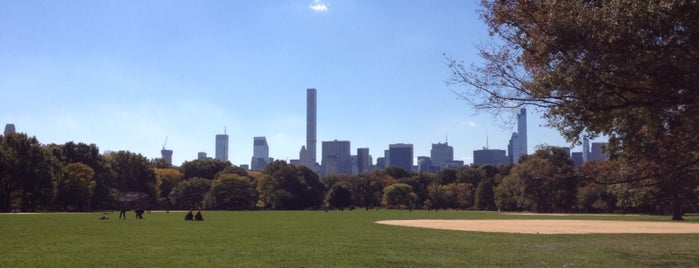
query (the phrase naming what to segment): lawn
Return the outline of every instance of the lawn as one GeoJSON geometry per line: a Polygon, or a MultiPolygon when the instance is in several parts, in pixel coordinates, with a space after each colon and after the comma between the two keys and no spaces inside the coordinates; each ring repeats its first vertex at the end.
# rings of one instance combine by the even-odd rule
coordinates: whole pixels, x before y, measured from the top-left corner
{"type": "MultiPolygon", "coordinates": [[[[127,220],[117,220],[118,213],[110,213],[111,220],[102,221],[98,220],[102,213],[62,214],[0,214],[0,267],[87,267],[108,266],[131,267],[361,267],[449,267],[482,266],[573,267],[606,266],[610,267],[699,266],[699,234],[664,235],[632,234],[602,235],[535,235],[447,231],[380,225],[374,221],[392,219],[451,219],[560,218],[611,220],[641,220],[654,221],[669,220],[668,216],[599,216],[581,215],[559,216],[535,215],[515,215],[490,212],[443,212],[382,210],[356,211],[260,211],[240,212],[204,211],[205,222],[184,222],[184,212],[155,212],[145,215],[143,220],[136,220],[132,211],[127,220]]],[[[699,223],[699,216],[689,216],[688,221],[699,223]]]]}

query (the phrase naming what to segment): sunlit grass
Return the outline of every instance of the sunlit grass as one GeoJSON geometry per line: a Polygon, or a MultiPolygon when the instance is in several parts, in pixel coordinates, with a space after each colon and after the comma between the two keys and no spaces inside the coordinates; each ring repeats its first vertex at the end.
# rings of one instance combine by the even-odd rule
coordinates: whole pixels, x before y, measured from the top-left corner
{"type": "MultiPolygon", "coordinates": [[[[201,267],[221,266],[256,267],[433,267],[500,266],[558,267],[565,266],[694,266],[699,264],[699,234],[666,235],[630,234],[608,235],[532,235],[447,231],[380,225],[373,222],[388,219],[428,219],[564,218],[622,220],[668,221],[669,217],[647,216],[605,216],[583,215],[559,216],[535,215],[514,215],[490,212],[441,212],[380,210],[339,211],[264,211],[244,212],[204,211],[205,222],[184,222],[184,212],[157,212],[146,214],[144,220],[136,220],[131,212],[127,220],[114,219],[119,213],[112,213],[109,221],[97,220],[102,213],[70,214],[40,214],[34,215],[0,214],[0,267],[54,266],[73,267],[117,266],[140,267],[190,266],[201,267]]],[[[698,221],[699,217],[693,216],[687,220],[698,221]]]]}

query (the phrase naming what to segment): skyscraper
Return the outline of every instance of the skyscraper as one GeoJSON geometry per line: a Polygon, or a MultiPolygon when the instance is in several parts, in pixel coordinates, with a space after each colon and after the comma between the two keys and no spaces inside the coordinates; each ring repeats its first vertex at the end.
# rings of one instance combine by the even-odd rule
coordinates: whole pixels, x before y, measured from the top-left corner
{"type": "Polygon", "coordinates": [[[527,137],[526,114],[526,109],[521,107],[520,113],[517,114],[517,132],[513,133],[508,146],[509,160],[513,163],[517,163],[520,157],[527,154],[527,137]]]}
{"type": "Polygon", "coordinates": [[[593,142],[591,145],[590,155],[588,160],[598,160],[602,161],[607,160],[607,156],[604,152],[603,154],[603,148],[608,144],[606,143],[593,142]]]}
{"type": "Polygon", "coordinates": [[[509,160],[506,154],[506,150],[491,149],[487,149],[485,148],[481,150],[474,150],[473,153],[474,164],[479,166],[488,164],[496,166],[509,164],[509,160]]]}
{"type": "Polygon", "coordinates": [[[323,174],[352,174],[352,163],[350,153],[350,141],[339,141],[335,140],[333,141],[326,141],[322,142],[322,162],[323,174]]]}
{"type": "Polygon", "coordinates": [[[316,137],[317,123],[316,119],[317,105],[317,90],[313,88],[309,88],[307,91],[307,125],[306,134],[307,138],[306,145],[306,159],[301,159],[306,166],[311,167],[315,166],[317,154],[316,149],[316,137]]]}
{"type": "Polygon", "coordinates": [[[447,167],[447,162],[453,161],[454,155],[453,151],[453,147],[448,145],[448,142],[442,143],[432,144],[432,148],[430,152],[430,159],[432,164],[440,169],[447,167]]]}
{"type": "Polygon", "coordinates": [[[202,159],[206,159],[207,157],[207,153],[205,152],[198,152],[197,157],[197,159],[201,160],[202,159]]]}
{"type": "Polygon", "coordinates": [[[413,171],[412,170],[413,164],[413,144],[389,144],[389,166],[396,166],[404,169],[409,172],[413,171]]]}
{"type": "Polygon", "coordinates": [[[161,151],[161,156],[163,160],[163,161],[170,165],[172,164],[172,160],[173,150],[168,150],[163,147],[161,151]]]}
{"type": "Polygon", "coordinates": [[[16,132],[14,124],[6,124],[4,131],[4,135],[13,134],[16,132]]]}
{"type": "Polygon", "coordinates": [[[587,162],[587,161],[591,160],[590,155],[590,150],[589,139],[585,138],[583,138],[582,153],[583,162],[587,162]]]}
{"type": "Polygon", "coordinates": [[[253,156],[251,162],[251,170],[255,171],[264,169],[269,163],[269,147],[266,140],[266,137],[262,136],[263,137],[254,137],[253,146],[253,156]]]}
{"type": "Polygon", "coordinates": [[[224,128],[224,134],[220,134],[216,135],[215,152],[215,159],[222,161],[228,161],[228,150],[229,138],[224,128]]]}
{"type": "Polygon", "coordinates": [[[365,173],[369,172],[369,167],[370,169],[371,162],[369,154],[369,148],[358,148],[357,151],[357,172],[360,173],[365,173]]]}

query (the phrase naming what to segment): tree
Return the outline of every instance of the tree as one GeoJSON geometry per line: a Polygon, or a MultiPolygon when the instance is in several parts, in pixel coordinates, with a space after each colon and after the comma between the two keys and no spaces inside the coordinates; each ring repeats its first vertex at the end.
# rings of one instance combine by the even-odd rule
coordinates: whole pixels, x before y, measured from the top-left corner
{"type": "Polygon", "coordinates": [[[206,201],[207,207],[218,209],[237,210],[246,210],[254,208],[254,207],[257,202],[255,187],[249,178],[238,175],[240,174],[229,173],[219,175],[211,184],[211,189],[206,197],[206,201]]]}
{"type": "Polygon", "coordinates": [[[323,201],[323,195],[325,187],[315,172],[304,166],[298,167],[288,164],[284,161],[277,160],[267,165],[263,173],[270,176],[262,176],[258,178],[258,182],[257,189],[260,199],[258,206],[263,208],[280,209],[315,209],[320,207],[323,201]]]}
{"type": "Polygon", "coordinates": [[[487,178],[482,180],[481,180],[476,189],[475,196],[475,207],[480,210],[496,210],[495,197],[494,191],[495,185],[493,178],[487,178]]]}
{"type": "Polygon", "coordinates": [[[349,181],[350,189],[352,196],[352,201],[355,206],[359,207],[363,207],[367,210],[375,206],[379,206],[381,201],[382,195],[382,191],[384,187],[379,179],[375,176],[363,174],[361,174],[354,177],[349,181]]]}
{"type": "Polygon", "coordinates": [[[184,175],[185,179],[193,178],[194,177],[203,178],[211,180],[215,179],[216,174],[222,171],[228,167],[232,166],[230,162],[226,161],[222,161],[215,159],[205,158],[207,159],[199,159],[191,161],[186,161],[180,166],[180,170],[184,175]]]}
{"type": "Polygon", "coordinates": [[[576,199],[577,181],[573,173],[572,162],[567,155],[566,151],[558,147],[544,147],[539,148],[533,155],[524,156],[498,187],[504,187],[495,193],[500,195],[501,205],[509,208],[512,204],[507,201],[511,198],[515,201],[515,207],[538,212],[567,212],[571,210],[576,199]],[[512,194],[511,197],[505,197],[504,194],[512,194]]]}
{"type": "Polygon", "coordinates": [[[438,183],[443,184],[448,184],[452,183],[457,182],[458,178],[456,169],[449,168],[445,168],[438,171],[435,176],[438,183]]]}
{"type": "Polygon", "coordinates": [[[167,198],[171,192],[174,187],[179,183],[184,180],[184,175],[178,169],[170,168],[155,168],[154,170],[156,174],[158,188],[160,199],[160,203],[166,207],[169,207],[169,202],[167,198]]]}
{"type": "Polygon", "coordinates": [[[2,136],[3,157],[7,169],[2,172],[2,188],[0,205],[3,211],[9,211],[11,207],[18,207],[22,211],[27,211],[47,208],[53,196],[53,189],[52,180],[60,172],[60,168],[49,152],[38,141],[35,137],[29,137],[23,133],[14,133],[2,136]]]}
{"type": "Polygon", "coordinates": [[[150,195],[149,202],[152,204],[157,204],[159,195],[158,191],[156,174],[149,160],[140,154],[133,153],[126,151],[111,152],[106,156],[115,174],[115,188],[120,192],[142,192],[150,195]]]}
{"type": "Polygon", "coordinates": [[[398,208],[403,207],[407,207],[411,209],[414,207],[417,197],[410,185],[401,183],[397,183],[389,186],[385,188],[382,200],[382,205],[389,207],[394,207],[398,208]]]}
{"type": "Polygon", "coordinates": [[[490,50],[481,49],[482,64],[468,68],[462,63],[450,58],[451,82],[467,86],[470,90],[458,92],[460,96],[479,109],[497,112],[529,105],[541,108],[549,125],[558,129],[568,141],[578,142],[581,136],[592,137],[609,136],[608,152],[612,157],[636,166],[631,169],[633,179],[646,186],[658,187],[667,204],[671,206],[674,221],[682,219],[682,208],[697,195],[692,190],[699,184],[697,177],[699,158],[699,123],[695,116],[699,111],[699,27],[699,1],[656,1],[615,0],[611,1],[507,1],[483,0],[482,16],[499,43],[490,50]]]}
{"type": "Polygon", "coordinates": [[[83,211],[88,204],[96,184],[94,180],[94,170],[87,165],[82,163],[70,163],[63,167],[63,173],[56,185],[56,202],[63,210],[72,210],[83,211]]]}
{"type": "Polygon", "coordinates": [[[211,187],[211,181],[203,178],[190,178],[190,179],[182,181],[176,185],[176,186],[171,192],[169,196],[170,200],[177,208],[184,209],[197,209],[203,203],[205,196],[209,191],[211,187]]]}
{"type": "Polygon", "coordinates": [[[342,210],[350,206],[352,202],[352,198],[351,193],[346,187],[340,184],[334,184],[327,194],[326,201],[329,206],[342,210]]]}
{"type": "Polygon", "coordinates": [[[90,205],[93,210],[104,209],[110,209],[115,208],[113,204],[114,200],[113,192],[115,191],[115,175],[110,165],[103,155],[101,155],[97,146],[93,144],[75,143],[71,141],[61,145],[50,145],[52,154],[61,162],[65,165],[72,163],[83,163],[90,167],[94,172],[94,188],[91,196],[90,205]]]}

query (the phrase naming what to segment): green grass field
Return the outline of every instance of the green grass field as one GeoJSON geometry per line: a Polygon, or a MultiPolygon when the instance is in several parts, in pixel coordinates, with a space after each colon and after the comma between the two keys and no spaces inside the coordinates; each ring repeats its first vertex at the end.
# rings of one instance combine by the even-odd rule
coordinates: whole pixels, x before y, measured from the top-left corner
{"type": "MultiPolygon", "coordinates": [[[[583,216],[509,215],[492,212],[443,212],[382,210],[356,211],[260,211],[240,212],[204,211],[205,222],[184,222],[184,212],[155,212],[145,215],[145,220],[135,220],[133,212],[128,212],[128,220],[117,220],[118,213],[110,213],[111,220],[103,221],[97,220],[103,213],[65,214],[0,214],[0,267],[87,267],[108,266],[131,267],[362,267],[454,267],[475,266],[580,267],[601,266],[614,267],[699,266],[699,234],[664,235],[632,234],[604,235],[534,235],[448,231],[402,227],[374,224],[376,220],[397,219],[487,219],[510,218],[556,218],[665,221],[670,217],[642,216],[583,216]]],[[[689,216],[686,220],[699,223],[699,216],[689,216]]]]}

